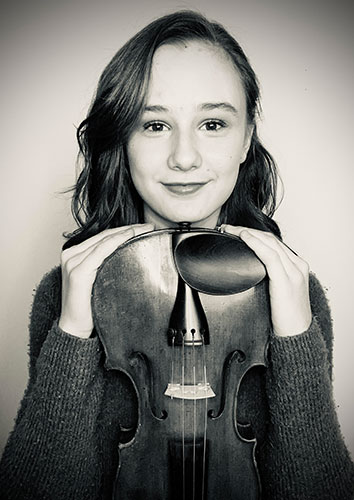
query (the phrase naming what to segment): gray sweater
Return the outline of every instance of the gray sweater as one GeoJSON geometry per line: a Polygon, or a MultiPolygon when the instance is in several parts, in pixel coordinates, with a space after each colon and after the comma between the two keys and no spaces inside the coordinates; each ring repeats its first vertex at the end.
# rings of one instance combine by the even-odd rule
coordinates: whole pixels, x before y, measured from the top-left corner
{"type": "MultiPolygon", "coordinates": [[[[99,500],[110,499],[117,466],[117,445],[119,441],[119,426],[128,427],[136,422],[137,404],[129,379],[121,372],[105,370],[103,350],[98,338],[80,339],[61,331],[56,322],[60,314],[61,280],[61,268],[55,268],[44,277],[36,290],[30,321],[29,382],[19,410],[15,426],[6,446],[0,466],[0,497],[4,499],[59,500],[99,500]]],[[[310,291],[313,319],[308,331],[291,337],[271,337],[269,349],[269,366],[266,370],[260,367],[251,369],[241,384],[239,395],[238,416],[241,422],[251,422],[257,439],[256,456],[265,500],[349,500],[354,498],[354,469],[340,432],[333,399],[331,379],[332,361],[332,327],[329,309],[322,287],[315,277],[311,274],[310,291]]]]}

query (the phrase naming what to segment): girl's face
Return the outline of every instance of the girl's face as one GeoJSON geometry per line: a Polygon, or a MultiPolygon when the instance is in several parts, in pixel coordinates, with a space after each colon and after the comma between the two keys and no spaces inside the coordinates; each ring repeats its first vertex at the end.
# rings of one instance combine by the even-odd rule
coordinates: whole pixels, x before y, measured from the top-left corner
{"type": "Polygon", "coordinates": [[[253,128],[247,125],[245,95],[239,74],[226,54],[220,49],[201,42],[193,41],[183,44],[162,45],[155,53],[145,109],[128,142],[127,149],[131,173],[134,184],[144,203],[145,221],[154,223],[157,228],[171,227],[182,221],[188,221],[199,227],[215,227],[221,208],[232,192],[237,179],[240,165],[246,157],[253,128]]]}

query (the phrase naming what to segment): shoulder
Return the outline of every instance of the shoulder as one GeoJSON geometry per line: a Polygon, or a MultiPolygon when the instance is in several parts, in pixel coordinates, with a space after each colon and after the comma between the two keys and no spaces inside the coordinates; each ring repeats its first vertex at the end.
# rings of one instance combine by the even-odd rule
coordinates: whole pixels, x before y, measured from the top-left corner
{"type": "Polygon", "coordinates": [[[326,328],[332,328],[332,323],[329,303],[326,294],[325,289],[318,279],[314,273],[310,273],[309,282],[309,289],[311,305],[313,313],[321,324],[322,326],[326,326],[326,328]]]}
{"type": "Polygon", "coordinates": [[[57,286],[61,286],[61,268],[59,264],[53,268],[49,271],[44,274],[35,290],[40,291],[47,293],[51,293],[59,287],[57,286]]]}
{"type": "Polygon", "coordinates": [[[60,304],[61,290],[61,266],[56,266],[48,272],[44,274],[38,285],[34,288],[34,300],[33,305],[35,306],[39,302],[43,300],[51,303],[54,308],[60,304]]]}
{"type": "Polygon", "coordinates": [[[310,273],[309,282],[309,288],[311,307],[313,316],[317,322],[325,341],[330,365],[332,365],[333,347],[333,327],[331,313],[329,304],[325,289],[320,282],[314,273],[310,273]]]}
{"type": "Polygon", "coordinates": [[[61,267],[57,266],[43,276],[39,283],[34,290],[34,295],[32,307],[30,315],[29,332],[29,343],[30,367],[33,366],[35,360],[38,356],[43,343],[54,323],[59,318],[61,307],[61,267]]]}
{"type": "Polygon", "coordinates": [[[328,300],[326,296],[326,290],[317,277],[314,272],[310,272],[309,278],[310,296],[315,306],[328,308],[328,300]]]}

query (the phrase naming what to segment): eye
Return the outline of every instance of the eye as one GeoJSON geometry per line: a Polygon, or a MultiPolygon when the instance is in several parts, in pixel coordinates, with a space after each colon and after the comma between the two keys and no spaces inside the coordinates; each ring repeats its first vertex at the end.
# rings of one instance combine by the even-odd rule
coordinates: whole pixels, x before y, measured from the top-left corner
{"type": "Polygon", "coordinates": [[[162,122],[156,121],[152,121],[145,124],[144,125],[144,130],[149,131],[147,132],[157,133],[167,131],[168,129],[167,125],[162,122]]]}
{"type": "Polygon", "coordinates": [[[226,127],[227,126],[225,122],[221,120],[212,119],[214,120],[209,120],[203,123],[202,127],[201,128],[207,131],[211,132],[215,132],[220,130],[221,129],[226,127]]]}

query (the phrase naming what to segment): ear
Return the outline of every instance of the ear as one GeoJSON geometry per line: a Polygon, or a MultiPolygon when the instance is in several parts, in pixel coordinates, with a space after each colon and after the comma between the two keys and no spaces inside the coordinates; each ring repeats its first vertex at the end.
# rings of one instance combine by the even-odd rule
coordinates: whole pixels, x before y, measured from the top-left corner
{"type": "Polygon", "coordinates": [[[254,125],[247,125],[246,131],[245,134],[244,143],[242,151],[240,158],[240,164],[244,162],[246,159],[247,155],[251,142],[253,134],[254,129],[254,125]]]}

